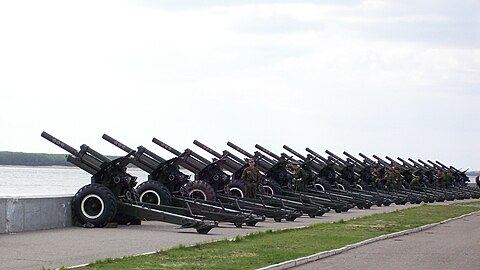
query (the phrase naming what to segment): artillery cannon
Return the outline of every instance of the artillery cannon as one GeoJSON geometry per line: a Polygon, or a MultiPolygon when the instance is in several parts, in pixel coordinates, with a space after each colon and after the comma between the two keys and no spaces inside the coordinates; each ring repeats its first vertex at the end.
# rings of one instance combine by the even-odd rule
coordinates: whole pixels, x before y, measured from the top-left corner
{"type": "MultiPolygon", "coordinates": [[[[227,161],[226,157],[221,157],[211,162],[189,149],[186,149],[193,154],[191,159],[187,159],[186,162],[190,169],[188,169],[201,179],[209,179],[208,183],[217,184],[216,197],[222,204],[226,204],[239,210],[247,210],[258,215],[262,215],[273,218],[275,221],[280,222],[283,217],[290,222],[303,214],[300,212],[289,209],[284,209],[277,207],[279,205],[273,205],[261,200],[243,198],[244,191],[243,186],[237,181],[231,181],[231,177],[224,172],[223,169],[227,161]],[[239,197],[236,197],[231,193],[243,194],[239,197]],[[221,183],[218,179],[222,179],[221,183]],[[218,175],[218,177],[213,176],[218,175]]],[[[155,138],[154,137],[153,142],[174,154],[180,153],[179,151],[155,138]]],[[[229,162],[230,167],[236,164],[229,162]]],[[[233,156],[230,160],[234,160],[233,156]]]]}
{"type": "MultiPolygon", "coordinates": [[[[258,187],[259,191],[257,194],[257,199],[266,204],[279,207],[283,209],[298,210],[312,217],[323,215],[328,209],[311,204],[305,201],[300,200],[287,196],[281,196],[282,189],[277,184],[272,182],[260,171],[261,180],[258,187]]],[[[230,166],[226,166],[226,169],[232,173],[232,179],[231,188],[236,188],[236,194],[243,197],[244,191],[244,184],[240,177],[243,171],[248,165],[245,161],[231,153],[225,150],[224,150],[222,155],[196,140],[195,139],[194,144],[217,158],[224,158],[228,164],[231,160],[230,166]]],[[[258,162],[265,157],[256,153],[253,159],[258,162]]]]}
{"type": "MultiPolygon", "coordinates": [[[[354,206],[346,201],[338,198],[338,196],[330,196],[330,194],[313,194],[309,192],[300,192],[291,190],[291,186],[289,184],[293,176],[286,168],[287,165],[293,157],[283,154],[279,156],[257,144],[255,147],[270,156],[270,159],[265,159],[267,158],[262,156],[263,166],[258,166],[260,170],[271,183],[276,183],[278,191],[274,194],[277,196],[286,196],[290,198],[302,200],[309,199],[309,203],[313,203],[323,207],[327,207],[333,209],[337,212],[345,212],[354,206]]],[[[230,142],[226,144],[243,154],[253,156],[241,148],[230,142]]],[[[255,156],[263,155],[260,153],[255,151],[255,156]]]]}
{"type": "Polygon", "coordinates": [[[54,137],[46,132],[42,132],[41,136],[70,153],[67,157],[68,161],[91,174],[91,183],[81,188],[75,195],[72,202],[72,215],[82,226],[103,227],[110,222],[116,222],[120,224],[140,224],[140,219],[145,219],[162,221],[179,225],[183,228],[195,228],[198,233],[205,234],[215,227],[216,223],[201,220],[201,217],[195,218],[184,216],[170,211],[180,211],[181,209],[166,206],[162,207],[155,205],[140,202],[138,194],[134,188],[136,184],[136,177],[127,173],[126,166],[132,161],[131,157],[135,151],[131,151],[125,156],[112,160],[102,155],[86,145],[82,145],[79,151],[54,137]]]}
{"type": "MultiPolygon", "coordinates": [[[[207,219],[222,222],[230,222],[234,223],[236,227],[241,227],[243,223],[253,227],[258,222],[265,218],[233,209],[212,201],[205,201],[206,196],[199,199],[191,199],[186,197],[198,197],[194,190],[209,185],[205,183],[196,186],[195,182],[189,181],[189,176],[181,172],[178,164],[182,164],[191,152],[190,150],[180,154],[180,156],[173,158],[169,160],[165,160],[142,146],[138,146],[138,151],[134,154],[132,163],[138,167],[149,173],[147,181],[139,185],[137,189],[140,195],[140,200],[156,204],[172,204],[179,207],[188,208],[193,214],[202,215],[207,219]],[[168,200],[164,200],[165,186],[167,186],[169,193],[168,200]]],[[[131,151],[131,149],[106,134],[101,137],[124,151],[131,151]]],[[[211,186],[207,190],[197,191],[202,193],[210,192],[211,186]]]]}

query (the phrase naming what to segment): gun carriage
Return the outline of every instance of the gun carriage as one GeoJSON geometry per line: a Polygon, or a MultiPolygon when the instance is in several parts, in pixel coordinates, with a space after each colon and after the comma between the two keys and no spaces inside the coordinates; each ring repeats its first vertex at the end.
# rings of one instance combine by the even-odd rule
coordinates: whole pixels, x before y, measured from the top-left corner
{"type": "MultiPolygon", "coordinates": [[[[194,214],[205,216],[205,219],[221,222],[229,222],[234,223],[236,227],[242,227],[243,222],[249,226],[254,226],[256,223],[265,219],[263,216],[259,216],[247,211],[241,211],[227,207],[223,204],[216,202],[215,197],[215,192],[211,186],[201,180],[189,181],[190,176],[180,172],[180,165],[191,168],[186,161],[193,152],[188,150],[171,159],[167,160],[140,145],[132,158],[132,164],[140,168],[148,173],[148,181],[141,183],[137,188],[140,197],[140,201],[156,204],[171,204],[178,207],[187,208],[194,214]]],[[[106,134],[101,137],[126,152],[133,150],[106,134]]]]}
{"type": "MultiPolygon", "coordinates": [[[[312,217],[323,215],[329,209],[326,207],[320,206],[305,199],[299,199],[295,197],[283,196],[279,194],[280,188],[277,184],[266,178],[264,174],[260,171],[260,181],[258,184],[257,200],[259,200],[266,204],[287,209],[299,211],[312,217]]],[[[242,173],[248,165],[244,160],[225,150],[221,154],[217,152],[198,141],[194,140],[194,144],[214,156],[215,158],[224,159],[226,164],[225,169],[231,173],[232,181],[229,185],[231,194],[238,196],[243,197],[245,190],[244,184],[241,178],[242,173]]],[[[252,156],[256,162],[260,162],[263,157],[260,155],[252,156]]],[[[249,198],[245,198],[248,200],[253,200],[249,198]]]]}
{"type": "MultiPolygon", "coordinates": [[[[267,182],[264,182],[264,190],[268,190],[277,196],[285,196],[289,198],[294,198],[298,200],[310,200],[310,202],[321,206],[330,208],[335,210],[335,212],[345,212],[355,206],[347,201],[330,196],[319,196],[315,194],[310,194],[303,192],[297,192],[291,189],[290,185],[293,175],[288,171],[286,167],[292,157],[284,158],[280,157],[260,146],[264,150],[269,152],[272,154],[271,158],[266,157],[258,151],[253,155],[236,145],[228,141],[227,145],[248,157],[258,157],[257,167],[263,174],[267,182]],[[280,159],[276,161],[275,156],[280,159]]],[[[256,148],[260,147],[256,144],[256,148]]]]}
{"type": "MultiPolygon", "coordinates": [[[[231,181],[231,177],[223,171],[224,167],[228,168],[230,166],[234,165],[231,160],[227,163],[225,158],[217,159],[211,162],[200,155],[194,152],[190,149],[185,150],[190,152],[191,159],[186,159],[187,164],[186,168],[196,175],[196,178],[203,179],[207,179],[208,184],[212,183],[212,184],[217,186],[216,198],[223,204],[228,205],[237,209],[243,209],[259,215],[263,215],[273,219],[279,223],[282,219],[289,221],[293,221],[298,217],[302,215],[302,212],[282,204],[273,204],[260,198],[259,200],[234,196],[235,193],[240,191],[244,192],[238,182],[231,181]],[[211,167],[217,163],[219,167],[211,167]],[[217,183],[219,179],[223,179],[221,183],[217,183]],[[218,177],[214,177],[214,175],[218,175],[218,177]]],[[[179,151],[159,140],[155,138],[152,141],[158,145],[176,155],[180,153],[179,151]]]]}
{"type": "Polygon", "coordinates": [[[81,146],[79,151],[45,132],[42,132],[41,136],[56,145],[70,153],[67,157],[68,161],[91,174],[91,183],[81,188],[75,195],[72,202],[72,214],[75,222],[87,227],[103,227],[112,222],[123,224],[141,224],[141,219],[156,220],[179,225],[183,228],[195,228],[199,234],[207,234],[217,223],[203,220],[202,216],[189,217],[181,214],[186,210],[177,207],[157,205],[140,202],[138,194],[134,188],[136,184],[136,177],[127,173],[127,165],[132,161],[131,157],[135,151],[131,151],[125,156],[112,160],[94,150],[85,144],[81,146]]]}

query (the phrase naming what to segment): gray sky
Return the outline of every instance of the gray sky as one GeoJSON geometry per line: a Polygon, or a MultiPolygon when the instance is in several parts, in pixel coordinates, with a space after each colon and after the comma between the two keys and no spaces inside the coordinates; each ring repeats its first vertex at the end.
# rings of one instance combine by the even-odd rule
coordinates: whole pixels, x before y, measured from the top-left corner
{"type": "Polygon", "coordinates": [[[458,168],[480,169],[480,113],[480,36],[480,1],[415,0],[407,1],[232,1],[52,1],[0,1],[0,124],[0,151],[60,153],[64,151],[39,136],[44,130],[76,148],[85,143],[103,154],[119,154],[123,153],[100,138],[104,132],[135,148],[140,144],[168,159],[173,156],[151,142],[153,136],[180,150],[190,148],[207,157],[211,157],[191,143],[195,138],[218,151],[230,148],[225,143],[230,140],[253,153],[255,142],[278,153],[285,143],[303,153],[306,146],[322,153],[327,149],[339,154],[343,151],[371,155],[438,160],[458,168]]]}

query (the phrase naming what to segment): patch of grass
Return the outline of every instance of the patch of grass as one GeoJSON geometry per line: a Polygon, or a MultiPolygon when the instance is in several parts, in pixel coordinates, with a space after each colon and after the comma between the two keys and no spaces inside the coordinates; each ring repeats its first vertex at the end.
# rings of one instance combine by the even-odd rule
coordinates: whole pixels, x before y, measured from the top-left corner
{"type": "Polygon", "coordinates": [[[455,203],[452,205],[459,205],[474,206],[480,206],[480,200],[476,200],[478,201],[462,202],[455,203]]]}
{"type": "Polygon", "coordinates": [[[221,241],[188,246],[184,246],[160,251],[154,254],[143,256],[121,258],[121,259],[98,261],[83,269],[200,269],[254,269],[288,260],[306,256],[323,251],[339,248],[349,244],[386,234],[413,228],[480,210],[480,207],[453,205],[424,205],[419,207],[382,214],[378,214],[346,221],[342,220],[334,223],[322,223],[299,229],[288,229],[280,231],[268,231],[255,233],[244,237],[237,236],[232,241],[226,239],[221,241]]]}

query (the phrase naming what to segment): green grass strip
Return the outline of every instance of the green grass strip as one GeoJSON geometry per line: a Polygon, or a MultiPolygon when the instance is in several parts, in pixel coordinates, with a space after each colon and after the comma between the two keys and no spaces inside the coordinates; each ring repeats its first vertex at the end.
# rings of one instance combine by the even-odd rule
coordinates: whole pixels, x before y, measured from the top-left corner
{"type": "Polygon", "coordinates": [[[143,270],[150,269],[254,269],[313,254],[320,252],[338,248],[382,235],[414,228],[429,224],[439,222],[454,217],[480,210],[480,206],[456,205],[423,205],[419,207],[363,217],[346,221],[342,220],[334,223],[322,223],[299,229],[289,229],[278,231],[269,231],[253,233],[244,237],[239,236],[232,240],[225,240],[199,244],[187,247],[183,246],[160,251],[151,255],[128,257],[99,261],[81,269],[139,269],[143,270]]]}

